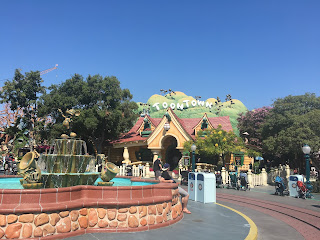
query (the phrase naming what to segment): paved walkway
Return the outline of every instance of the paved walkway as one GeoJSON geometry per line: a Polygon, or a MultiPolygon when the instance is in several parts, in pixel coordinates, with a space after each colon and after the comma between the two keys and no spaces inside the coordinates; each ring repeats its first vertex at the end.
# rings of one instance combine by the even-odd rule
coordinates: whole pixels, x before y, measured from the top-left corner
{"type": "MultiPolygon", "coordinates": [[[[232,189],[217,189],[217,203],[219,203],[237,210],[252,219],[258,229],[258,240],[285,240],[289,239],[300,240],[306,239],[310,240],[315,239],[319,239],[320,231],[320,195],[316,193],[314,199],[308,199],[304,200],[286,196],[284,197],[274,195],[275,190],[273,186],[264,186],[255,188],[250,191],[239,191],[232,189]]],[[[100,240],[107,239],[111,239],[124,240],[130,238],[130,240],[151,239],[155,240],[172,239],[197,239],[201,240],[224,239],[245,239],[249,233],[250,227],[247,220],[235,212],[216,204],[205,204],[193,201],[189,201],[188,207],[192,213],[189,215],[185,214],[183,219],[179,222],[168,227],[152,230],[146,232],[124,233],[94,233],[68,238],[72,240],[96,239],[100,240]]]]}
{"type": "MultiPolygon", "coordinates": [[[[177,223],[168,227],[143,232],[127,233],[93,233],[67,238],[72,240],[91,239],[99,239],[97,240],[110,239],[125,240],[129,238],[132,240],[145,239],[162,240],[166,238],[171,239],[195,239],[199,240],[226,239],[244,239],[248,236],[250,229],[248,221],[237,213],[225,207],[230,207],[246,215],[254,222],[258,229],[258,240],[285,240],[290,239],[299,240],[308,239],[306,240],[320,239],[320,194],[314,194],[314,199],[299,199],[287,196],[274,196],[275,189],[274,186],[262,186],[253,188],[249,191],[238,191],[233,189],[217,188],[217,203],[225,205],[223,206],[216,204],[205,204],[193,201],[189,201],[188,207],[193,214],[185,214],[183,219],[177,223]]],[[[188,189],[185,185],[183,188],[188,189]]]]}
{"type": "Polygon", "coordinates": [[[122,233],[92,233],[69,238],[65,239],[76,240],[96,240],[94,239],[102,240],[106,239],[111,240],[142,240],[146,239],[159,240],[171,239],[180,240],[194,239],[201,240],[205,240],[222,239],[226,240],[245,239],[249,232],[250,226],[246,220],[241,216],[230,210],[229,209],[213,203],[209,204],[205,204],[197,202],[190,201],[188,207],[192,214],[184,214],[184,218],[177,223],[170,226],[144,232],[122,233]]]}
{"type": "Polygon", "coordinates": [[[287,196],[283,197],[274,195],[274,186],[267,186],[265,187],[257,187],[249,191],[239,191],[232,189],[217,189],[217,201],[240,211],[247,215],[254,221],[258,228],[258,240],[262,240],[295,239],[299,240],[306,239],[319,239],[320,231],[320,209],[319,194],[315,194],[315,198],[303,200],[287,196]]]}

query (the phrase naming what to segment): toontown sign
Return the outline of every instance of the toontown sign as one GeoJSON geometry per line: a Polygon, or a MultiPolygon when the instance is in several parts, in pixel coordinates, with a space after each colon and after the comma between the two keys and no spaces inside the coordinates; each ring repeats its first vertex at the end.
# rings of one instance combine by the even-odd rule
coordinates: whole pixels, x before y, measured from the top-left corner
{"type": "Polygon", "coordinates": [[[118,164],[121,164],[124,152],[129,153],[129,158],[131,162],[141,161],[146,162],[152,162],[160,155],[163,162],[168,162],[173,170],[176,167],[182,156],[183,146],[186,141],[194,140],[198,131],[206,129],[215,128],[220,124],[225,131],[238,131],[236,127],[238,115],[248,110],[241,101],[233,99],[228,94],[224,103],[218,98],[210,98],[204,101],[196,99],[181,92],[171,92],[170,94],[162,95],[154,95],[150,97],[147,103],[138,103],[140,116],[136,123],[129,132],[125,133],[117,140],[112,143],[113,147],[109,149],[109,160],[118,164]]]}

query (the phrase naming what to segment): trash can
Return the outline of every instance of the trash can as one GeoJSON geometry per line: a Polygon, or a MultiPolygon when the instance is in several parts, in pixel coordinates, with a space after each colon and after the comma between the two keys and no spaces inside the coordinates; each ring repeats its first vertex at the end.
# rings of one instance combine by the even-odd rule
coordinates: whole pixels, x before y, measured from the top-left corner
{"type": "Polygon", "coordinates": [[[297,184],[297,181],[302,181],[303,183],[304,179],[303,175],[291,175],[289,178],[289,184],[288,182],[289,188],[289,196],[293,197],[297,197],[299,196],[297,184]]]}
{"type": "Polygon", "coordinates": [[[197,177],[196,175],[197,181],[197,186],[195,190],[196,190],[197,201],[205,203],[212,203],[216,202],[216,178],[214,173],[198,173],[197,177]]]}
{"type": "Polygon", "coordinates": [[[197,177],[198,173],[194,172],[189,172],[188,177],[188,187],[189,199],[192,200],[197,201],[197,197],[195,189],[197,185],[197,177]]]}

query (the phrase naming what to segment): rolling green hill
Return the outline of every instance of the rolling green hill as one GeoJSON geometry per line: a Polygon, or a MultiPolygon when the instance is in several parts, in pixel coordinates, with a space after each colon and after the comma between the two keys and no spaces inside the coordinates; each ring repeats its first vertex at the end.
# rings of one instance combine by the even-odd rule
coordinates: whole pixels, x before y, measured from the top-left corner
{"type": "MultiPolygon", "coordinates": [[[[175,94],[171,94],[171,97],[168,93],[166,96],[155,94],[150,97],[147,102],[150,106],[149,112],[151,117],[156,118],[161,118],[165,113],[167,107],[171,107],[179,118],[198,118],[202,117],[207,112],[208,117],[229,116],[233,128],[235,133],[239,134],[237,127],[237,119],[240,113],[248,111],[244,104],[240,100],[232,99],[231,101],[221,102],[218,103],[215,98],[210,98],[206,100],[197,100],[191,96],[188,96],[182,92],[175,92],[175,94]]],[[[138,111],[142,112],[145,107],[138,102],[139,107],[138,111]]]]}

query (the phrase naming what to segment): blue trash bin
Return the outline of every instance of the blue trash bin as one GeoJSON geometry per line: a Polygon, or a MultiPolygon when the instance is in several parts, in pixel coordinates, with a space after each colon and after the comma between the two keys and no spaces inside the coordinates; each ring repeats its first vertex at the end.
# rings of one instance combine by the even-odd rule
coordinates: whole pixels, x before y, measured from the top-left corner
{"type": "Polygon", "coordinates": [[[196,190],[197,201],[204,203],[215,203],[216,201],[216,178],[214,173],[198,173],[197,177],[196,175],[197,181],[197,186],[195,190],[196,190]]]}
{"type": "Polygon", "coordinates": [[[197,197],[195,187],[196,189],[197,183],[197,177],[198,173],[193,172],[189,172],[188,175],[188,187],[189,199],[192,200],[197,201],[197,197]]]}

